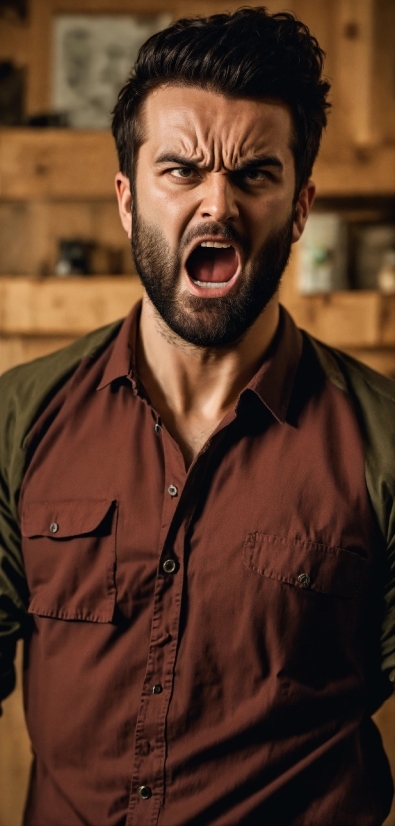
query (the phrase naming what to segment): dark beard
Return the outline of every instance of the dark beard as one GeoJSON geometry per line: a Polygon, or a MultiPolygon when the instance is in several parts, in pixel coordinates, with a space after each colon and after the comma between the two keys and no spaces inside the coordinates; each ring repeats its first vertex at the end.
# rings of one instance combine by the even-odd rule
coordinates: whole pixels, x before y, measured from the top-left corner
{"type": "Polygon", "coordinates": [[[212,222],[202,224],[196,229],[185,234],[178,252],[173,254],[158,228],[143,221],[137,210],[135,197],[133,198],[132,219],[132,253],[137,271],[152,303],[168,327],[182,339],[196,346],[204,348],[225,347],[241,339],[262,312],[277,290],[290,255],[293,223],[293,213],[282,227],[268,238],[239,277],[239,283],[228,295],[217,298],[202,298],[189,294],[177,294],[181,270],[182,251],[195,239],[207,235],[217,235],[221,239],[238,242],[247,259],[250,251],[231,225],[220,226],[212,222]]]}

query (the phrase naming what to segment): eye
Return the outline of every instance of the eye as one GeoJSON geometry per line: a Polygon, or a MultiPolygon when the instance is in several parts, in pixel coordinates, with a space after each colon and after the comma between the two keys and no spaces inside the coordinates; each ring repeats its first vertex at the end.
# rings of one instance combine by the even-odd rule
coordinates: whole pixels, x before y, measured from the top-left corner
{"type": "Polygon", "coordinates": [[[195,171],[189,167],[180,167],[169,170],[172,176],[181,179],[187,179],[191,178],[195,175],[195,171]]]}
{"type": "Polygon", "coordinates": [[[274,180],[274,176],[267,169],[251,168],[245,167],[247,168],[236,171],[232,176],[235,183],[240,189],[247,189],[250,187],[256,187],[263,186],[274,180]]]}
{"type": "Polygon", "coordinates": [[[249,169],[251,170],[246,170],[243,176],[246,182],[252,181],[257,182],[264,181],[272,177],[268,171],[263,169],[249,169]]]}
{"type": "Polygon", "coordinates": [[[258,169],[254,169],[256,170],[251,170],[247,173],[247,177],[251,178],[252,179],[260,179],[263,177],[265,177],[266,173],[262,170],[258,169]]]}

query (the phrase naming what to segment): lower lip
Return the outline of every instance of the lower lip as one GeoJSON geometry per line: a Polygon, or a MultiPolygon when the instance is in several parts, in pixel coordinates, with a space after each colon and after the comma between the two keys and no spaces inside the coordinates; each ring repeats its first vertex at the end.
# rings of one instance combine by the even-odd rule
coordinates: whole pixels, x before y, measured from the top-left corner
{"type": "Polygon", "coordinates": [[[213,299],[222,297],[228,294],[233,288],[238,280],[241,270],[240,265],[233,277],[228,281],[216,287],[205,287],[195,283],[188,274],[186,270],[184,270],[184,282],[186,283],[188,291],[192,294],[200,297],[213,299]]]}

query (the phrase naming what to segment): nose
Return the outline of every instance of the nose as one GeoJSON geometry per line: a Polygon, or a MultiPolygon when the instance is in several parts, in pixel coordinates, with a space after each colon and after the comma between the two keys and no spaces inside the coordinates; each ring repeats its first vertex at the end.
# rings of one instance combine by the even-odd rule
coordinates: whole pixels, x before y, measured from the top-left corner
{"type": "Polygon", "coordinates": [[[239,211],[235,196],[234,188],[228,178],[220,173],[216,172],[208,175],[204,185],[203,196],[200,205],[200,211],[203,218],[210,219],[220,222],[235,220],[239,215],[239,211]]]}

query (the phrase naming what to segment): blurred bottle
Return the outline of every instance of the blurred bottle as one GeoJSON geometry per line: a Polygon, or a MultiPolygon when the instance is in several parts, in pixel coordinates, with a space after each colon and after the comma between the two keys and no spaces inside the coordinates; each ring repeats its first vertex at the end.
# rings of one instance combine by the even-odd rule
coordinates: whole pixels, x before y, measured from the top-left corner
{"type": "Polygon", "coordinates": [[[344,221],[337,213],[313,213],[309,217],[300,242],[298,285],[299,292],[303,294],[324,293],[344,289],[348,287],[347,272],[347,229],[344,221]]]}
{"type": "Polygon", "coordinates": [[[378,286],[380,291],[385,294],[395,294],[395,250],[389,250],[383,255],[382,264],[377,276],[378,286]]]}

